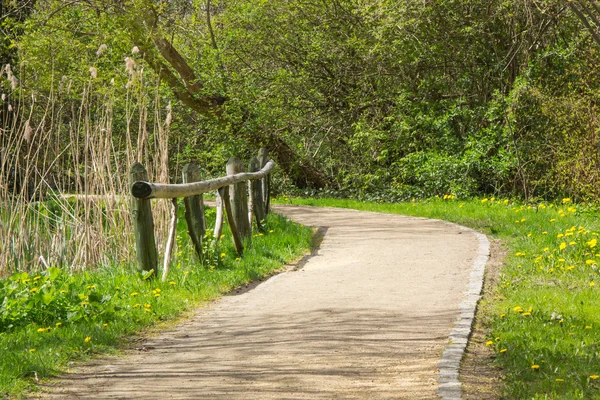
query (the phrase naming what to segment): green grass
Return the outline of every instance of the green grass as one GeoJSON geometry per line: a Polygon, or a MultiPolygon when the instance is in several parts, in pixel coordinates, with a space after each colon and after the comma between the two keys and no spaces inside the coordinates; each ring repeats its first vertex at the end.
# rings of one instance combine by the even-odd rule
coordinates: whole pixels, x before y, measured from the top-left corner
{"type": "Polygon", "coordinates": [[[425,201],[391,204],[368,203],[350,200],[322,199],[286,199],[280,201],[306,205],[331,206],[442,219],[471,227],[501,240],[507,252],[499,284],[488,304],[481,308],[489,314],[484,316],[489,332],[488,346],[493,347],[496,355],[495,361],[503,370],[503,397],[511,399],[600,399],[600,280],[599,266],[600,262],[600,224],[599,215],[594,206],[574,205],[566,199],[555,204],[546,203],[527,205],[507,200],[479,199],[464,201],[436,198],[425,201]]]}
{"type": "Polygon", "coordinates": [[[0,282],[0,348],[0,395],[19,397],[30,390],[35,390],[34,377],[43,378],[61,373],[70,361],[89,358],[92,354],[117,352],[126,342],[126,336],[163,321],[173,320],[183,312],[243,285],[271,274],[285,263],[306,253],[311,248],[312,230],[295,224],[282,217],[270,214],[265,234],[256,234],[242,257],[238,257],[227,234],[217,247],[211,247],[203,266],[195,258],[185,230],[185,223],[181,221],[178,231],[178,250],[168,279],[164,282],[134,271],[132,266],[116,266],[72,275],[58,268],[50,268],[44,271],[28,273],[18,273],[0,282]]]}

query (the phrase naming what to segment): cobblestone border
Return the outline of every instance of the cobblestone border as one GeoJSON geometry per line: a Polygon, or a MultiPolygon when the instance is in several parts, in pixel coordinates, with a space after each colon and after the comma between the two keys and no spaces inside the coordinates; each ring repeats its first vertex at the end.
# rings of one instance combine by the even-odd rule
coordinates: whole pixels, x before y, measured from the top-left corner
{"type": "Polygon", "coordinates": [[[442,400],[462,400],[462,385],[459,379],[459,373],[460,363],[464,354],[471,332],[477,306],[480,299],[483,285],[485,267],[489,259],[490,253],[490,242],[485,235],[466,227],[455,224],[447,223],[464,231],[469,232],[476,236],[479,242],[477,253],[466,290],[464,293],[466,297],[459,306],[460,314],[449,337],[449,343],[445,348],[441,359],[438,364],[439,368],[438,379],[439,387],[438,394],[442,400]]]}

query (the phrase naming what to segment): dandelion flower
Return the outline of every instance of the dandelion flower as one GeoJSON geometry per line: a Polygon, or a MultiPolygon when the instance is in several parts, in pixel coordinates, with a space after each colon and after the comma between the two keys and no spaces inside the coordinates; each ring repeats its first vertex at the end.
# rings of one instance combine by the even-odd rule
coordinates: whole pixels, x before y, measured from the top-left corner
{"type": "Polygon", "coordinates": [[[600,376],[598,375],[590,375],[589,378],[595,380],[599,378],[600,378],[600,376]]]}
{"type": "Polygon", "coordinates": [[[559,246],[560,251],[561,250],[564,250],[567,246],[568,245],[564,242],[561,242],[559,246]]]}
{"type": "Polygon", "coordinates": [[[508,349],[504,348],[500,350],[499,353],[503,353],[507,351],[507,350],[508,349]]]}
{"type": "Polygon", "coordinates": [[[91,336],[87,336],[84,340],[85,343],[89,343],[92,339],[92,338],[91,336]]]}
{"type": "Polygon", "coordinates": [[[171,285],[176,285],[176,282],[172,281],[168,283],[171,285]]]}
{"type": "Polygon", "coordinates": [[[62,326],[62,322],[57,322],[55,325],[57,328],[62,326]]]}
{"type": "Polygon", "coordinates": [[[490,346],[494,344],[495,343],[491,340],[487,341],[485,344],[486,346],[490,346]]]}
{"type": "Polygon", "coordinates": [[[29,349],[30,354],[31,353],[33,353],[37,350],[34,348],[33,348],[29,349]]]}
{"type": "Polygon", "coordinates": [[[590,288],[591,287],[593,287],[597,284],[593,281],[589,283],[590,288]]]}
{"type": "Polygon", "coordinates": [[[531,369],[535,370],[539,370],[540,366],[536,364],[532,364],[531,369]]]}
{"type": "Polygon", "coordinates": [[[558,382],[564,382],[564,379],[560,378],[556,378],[555,381],[558,382]]]}

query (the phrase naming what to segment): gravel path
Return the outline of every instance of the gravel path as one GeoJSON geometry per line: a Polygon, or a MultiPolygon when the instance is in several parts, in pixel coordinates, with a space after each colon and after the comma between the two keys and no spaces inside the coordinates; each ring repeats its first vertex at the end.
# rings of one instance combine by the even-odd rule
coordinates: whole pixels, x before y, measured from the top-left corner
{"type": "Polygon", "coordinates": [[[276,206],[276,210],[305,225],[320,227],[325,236],[321,248],[300,267],[278,275],[241,294],[228,296],[202,309],[191,319],[172,330],[147,340],[144,345],[149,351],[131,353],[124,357],[102,358],[71,373],[49,386],[45,398],[122,399],[426,399],[438,398],[438,364],[458,316],[473,264],[478,252],[478,241],[473,233],[440,221],[341,209],[286,206],[276,206]]]}

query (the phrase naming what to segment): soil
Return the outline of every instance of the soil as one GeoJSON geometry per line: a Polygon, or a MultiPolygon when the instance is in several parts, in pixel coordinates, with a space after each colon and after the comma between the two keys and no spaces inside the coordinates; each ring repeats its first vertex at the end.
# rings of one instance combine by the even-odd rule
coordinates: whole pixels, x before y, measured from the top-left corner
{"type": "MultiPolygon", "coordinates": [[[[54,399],[313,399],[436,399],[438,362],[456,319],[478,245],[477,237],[443,222],[419,218],[327,208],[277,206],[276,210],[301,223],[319,228],[324,237],[319,249],[301,263],[259,284],[225,297],[197,311],[195,315],[175,328],[152,337],[145,338],[123,357],[104,357],[83,365],[44,387],[43,398],[54,399]]],[[[464,384],[468,398],[496,398],[479,396],[495,385],[496,371],[481,372],[479,363],[489,364],[483,346],[469,345],[469,354],[463,366],[465,377],[464,384]]],[[[476,330],[473,341],[484,339],[476,330]]]]}
{"type": "Polygon", "coordinates": [[[486,266],[486,270],[482,298],[479,304],[475,317],[472,334],[462,361],[460,371],[460,379],[463,390],[463,400],[496,400],[500,398],[501,388],[502,371],[493,364],[495,355],[493,350],[484,344],[489,340],[487,315],[490,301],[494,295],[500,276],[500,272],[506,252],[499,241],[491,241],[491,251],[490,258],[486,266]]]}

